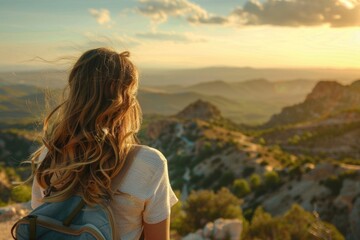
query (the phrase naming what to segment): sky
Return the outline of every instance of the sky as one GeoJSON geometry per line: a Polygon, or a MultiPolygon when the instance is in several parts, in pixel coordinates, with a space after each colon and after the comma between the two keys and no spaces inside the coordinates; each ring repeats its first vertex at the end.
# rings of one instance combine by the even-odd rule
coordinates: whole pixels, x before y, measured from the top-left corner
{"type": "Polygon", "coordinates": [[[56,0],[0,0],[0,70],[41,68],[65,66],[75,59],[88,49],[105,46],[120,52],[126,50],[131,52],[131,57],[136,64],[144,68],[168,69],[177,68],[196,68],[212,66],[221,66],[267,68],[360,68],[360,0],[56,0]]]}

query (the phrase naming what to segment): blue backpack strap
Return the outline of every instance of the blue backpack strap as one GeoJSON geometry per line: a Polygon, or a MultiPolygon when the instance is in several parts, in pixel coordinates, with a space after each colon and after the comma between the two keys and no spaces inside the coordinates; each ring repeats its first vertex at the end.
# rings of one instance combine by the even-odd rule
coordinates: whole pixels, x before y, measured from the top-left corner
{"type": "Polygon", "coordinates": [[[28,217],[29,221],[29,240],[36,240],[36,224],[37,216],[33,215],[29,215],[28,217]]]}
{"type": "Polygon", "coordinates": [[[74,209],[69,215],[65,220],[64,218],[63,225],[66,226],[70,226],[71,223],[77,215],[78,215],[85,205],[86,205],[84,200],[82,199],[81,199],[77,206],[74,209]]]}

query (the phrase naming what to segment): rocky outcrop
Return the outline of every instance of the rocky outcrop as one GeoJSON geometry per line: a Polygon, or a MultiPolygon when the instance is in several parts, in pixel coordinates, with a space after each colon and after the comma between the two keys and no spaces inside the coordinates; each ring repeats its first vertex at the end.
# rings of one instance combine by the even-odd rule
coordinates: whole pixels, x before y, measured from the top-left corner
{"type": "Polygon", "coordinates": [[[197,100],[197,101],[191,104],[184,109],[175,116],[182,119],[198,119],[206,121],[218,120],[222,119],[221,113],[219,109],[215,106],[208,102],[201,100],[197,100]]]}
{"type": "Polygon", "coordinates": [[[210,239],[223,240],[240,240],[241,233],[243,229],[243,224],[241,220],[237,219],[224,219],[220,218],[212,222],[207,223],[203,229],[199,229],[197,232],[189,234],[183,238],[181,239],[184,240],[206,240],[210,239]]]}
{"type": "Polygon", "coordinates": [[[348,238],[353,239],[360,240],[360,232],[358,229],[360,222],[360,186],[359,182],[360,176],[360,167],[355,169],[354,166],[346,165],[337,166],[327,163],[321,163],[308,172],[303,174],[300,179],[295,179],[286,183],[276,191],[262,196],[258,198],[246,199],[245,207],[253,202],[257,202],[264,207],[265,210],[275,216],[283,214],[294,204],[298,204],[304,209],[309,212],[315,211],[319,216],[323,220],[333,224],[343,233],[354,238],[348,238]],[[337,188],[337,193],[333,193],[335,188],[337,188]],[[336,180],[338,184],[333,184],[336,180]]]}
{"type": "Polygon", "coordinates": [[[319,100],[321,99],[334,97],[336,98],[343,97],[347,90],[347,87],[346,87],[339,83],[334,81],[321,81],[316,84],[316,85],[312,91],[307,97],[305,101],[319,100]]]}
{"type": "Polygon", "coordinates": [[[263,127],[271,127],[290,124],[302,123],[307,121],[311,121],[328,116],[336,114],[342,111],[360,109],[360,83],[357,81],[350,85],[346,86],[334,81],[320,81],[306,98],[304,102],[299,104],[283,108],[281,112],[272,116],[270,120],[263,127]]]}

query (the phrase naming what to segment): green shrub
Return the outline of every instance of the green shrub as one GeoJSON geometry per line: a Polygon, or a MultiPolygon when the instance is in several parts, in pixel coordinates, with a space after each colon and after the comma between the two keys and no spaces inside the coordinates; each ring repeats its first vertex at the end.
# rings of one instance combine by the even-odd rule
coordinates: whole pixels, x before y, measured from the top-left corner
{"type": "Polygon", "coordinates": [[[250,187],[248,183],[245,179],[236,179],[233,183],[233,184],[232,188],[234,193],[237,197],[242,198],[249,194],[251,191],[250,187]]]}
{"type": "Polygon", "coordinates": [[[184,216],[176,226],[173,225],[174,228],[179,234],[184,235],[190,232],[193,232],[200,228],[204,227],[206,223],[213,221],[219,218],[231,218],[229,219],[238,218],[242,219],[242,211],[240,205],[241,201],[235,196],[226,188],[222,188],[216,194],[212,191],[207,190],[193,191],[183,205],[184,216]]]}
{"type": "Polygon", "coordinates": [[[11,192],[11,199],[16,202],[26,202],[30,200],[31,200],[31,191],[32,191],[30,186],[26,185],[20,185],[18,186],[13,188],[11,192]]]}
{"type": "Polygon", "coordinates": [[[344,238],[333,225],[323,222],[312,214],[304,210],[298,205],[294,204],[291,209],[282,216],[274,217],[267,213],[260,207],[255,212],[250,225],[246,233],[244,233],[242,239],[245,240],[267,239],[272,240],[317,240],[321,239],[344,240],[344,238]]]}
{"type": "Polygon", "coordinates": [[[272,190],[279,186],[280,182],[280,178],[277,172],[273,171],[269,171],[271,172],[266,172],[264,176],[264,183],[267,188],[272,190]]]}
{"type": "Polygon", "coordinates": [[[251,189],[255,190],[259,189],[259,188],[262,184],[262,182],[261,177],[257,174],[252,174],[250,177],[249,181],[251,189]]]}

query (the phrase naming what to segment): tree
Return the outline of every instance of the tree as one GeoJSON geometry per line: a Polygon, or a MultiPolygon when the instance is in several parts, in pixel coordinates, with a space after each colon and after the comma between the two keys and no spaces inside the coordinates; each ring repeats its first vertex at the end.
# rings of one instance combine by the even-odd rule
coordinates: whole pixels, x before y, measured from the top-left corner
{"type": "Polygon", "coordinates": [[[177,230],[179,233],[184,234],[195,231],[200,228],[204,227],[206,223],[213,221],[219,218],[226,218],[231,219],[238,218],[242,219],[242,213],[240,205],[241,201],[235,196],[226,188],[221,188],[216,194],[212,191],[208,190],[193,191],[189,196],[183,206],[183,210],[186,215],[182,223],[177,230]]]}
{"type": "Polygon", "coordinates": [[[248,183],[245,179],[236,179],[233,183],[233,187],[232,185],[233,191],[234,193],[237,197],[242,198],[249,194],[251,191],[250,187],[248,183]]]}
{"type": "MultiPolygon", "coordinates": [[[[170,227],[171,230],[175,230],[178,234],[182,235],[185,234],[191,230],[189,229],[184,228],[184,222],[186,222],[186,213],[182,210],[183,204],[180,200],[171,208],[170,227]]],[[[175,191],[175,193],[178,199],[181,199],[181,196],[180,191],[175,191]]]]}
{"type": "Polygon", "coordinates": [[[262,182],[261,177],[257,174],[252,174],[250,177],[249,181],[251,189],[256,190],[261,186],[262,182]]]}
{"type": "Polygon", "coordinates": [[[26,202],[30,200],[31,198],[31,187],[27,185],[21,185],[12,189],[11,194],[11,199],[16,202],[26,202]]]}
{"type": "Polygon", "coordinates": [[[269,171],[271,172],[266,172],[264,177],[265,179],[265,186],[269,189],[273,190],[274,189],[278,186],[279,186],[280,182],[280,178],[277,172],[273,171],[269,171]]]}
{"type": "Polygon", "coordinates": [[[243,240],[273,239],[290,240],[296,239],[297,240],[320,240],[318,239],[327,240],[344,240],[344,238],[333,225],[323,222],[313,214],[304,210],[298,205],[294,204],[289,211],[282,216],[273,217],[267,213],[260,207],[256,209],[253,218],[249,227],[242,237],[243,240]]]}

